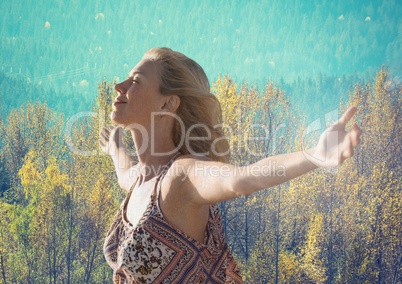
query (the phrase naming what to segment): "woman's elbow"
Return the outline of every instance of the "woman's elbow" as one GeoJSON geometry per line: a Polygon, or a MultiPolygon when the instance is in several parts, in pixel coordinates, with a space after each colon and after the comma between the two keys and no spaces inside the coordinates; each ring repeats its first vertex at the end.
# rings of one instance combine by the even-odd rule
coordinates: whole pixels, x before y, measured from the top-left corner
{"type": "Polygon", "coordinates": [[[241,197],[248,196],[252,195],[255,191],[253,190],[253,186],[248,180],[243,178],[239,178],[234,181],[231,189],[236,197],[241,197]]]}

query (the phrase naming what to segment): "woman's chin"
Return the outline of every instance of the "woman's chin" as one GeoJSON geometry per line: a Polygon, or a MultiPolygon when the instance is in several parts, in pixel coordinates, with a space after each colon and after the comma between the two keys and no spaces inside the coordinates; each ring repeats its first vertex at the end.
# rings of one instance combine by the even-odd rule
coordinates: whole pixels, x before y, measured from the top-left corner
{"type": "Polygon", "coordinates": [[[110,115],[110,118],[113,123],[117,125],[122,125],[124,124],[123,121],[116,111],[112,111],[110,115]]]}

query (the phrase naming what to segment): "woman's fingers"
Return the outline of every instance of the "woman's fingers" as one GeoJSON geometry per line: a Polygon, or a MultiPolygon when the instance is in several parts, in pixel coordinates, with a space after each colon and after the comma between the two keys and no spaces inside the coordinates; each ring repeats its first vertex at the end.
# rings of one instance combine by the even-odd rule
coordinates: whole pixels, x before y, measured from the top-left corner
{"type": "Polygon", "coordinates": [[[100,135],[100,139],[107,140],[109,139],[109,135],[104,132],[101,132],[100,135]]]}
{"type": "Polygon", "coordinates": [[[113,141],[118,145],[120,145],[122,142],[124,133],[122,128],[118,126],[115,127],[114,126],[110,133],[109,139],[112,141],[113,141]]]}
{"type": "Polygon", "coordinates": [[[360,138],[362,133],[361,129],[355,123],[351,131],[346,135],[344,143],[343,143],[345,148],[343,151],[341,159],[341,163],[346,159],[352,157],[354,154],[354,147],[355,147],[359,144],[361,140],[360,138]]]}
{"type": "Polygon", "coordinates": [[[109,135],[110,134],[106,133],[103,129],[99,134],[100,139],[107,140],[108,140],[109,135]]]}
{"type": "Polygon", "coordinates": [[[339,124],[343,126],[345,126],[347,123],[353,116],[356,112],[357,110],[358,109],[354,106],[351,107],[350,106],[338,121],[339,124]]]}
{"type": "Polygon", "coordinates": [[[99,134],[99,144],[102,150],[107,154],[109,154],[110,148],[111,147],[110,142],[110,138],[113,134],[112,132],[115,127],[113,126],[109,126],[107,127],[103,127],[100,133],[99,134]]]}
{"type": "Polygon", "coordinates": [[[108,151],[107,146],[107,142],[101,137],[99,140],[99,145],[103,152],[104,151],[106,154],[108,151]]]}
{"type": "Polygon", "coordinates": [[[354,124],[353,128],[350,132],[350,136],[351,142],[353,147],[355,147],[360,143],[361,139],[362,132],[360,128],[356,125],[358,124],[354,124]]]}
{"type": "Polygon", "coordinates": [[[104,127],[103,127],[99,135],[99,136],[107,141],[108,141],[111,135],[113,135],[113,130],[117,128],[118,127],[110,126],[106,127],[108,128],[104,127]]]}
{"type": "Polygon", "coordinates": [[[99,144],[102,149],[106,154],[111,154],[108,152],[112,151],[112,152],[119,148],[122,144],[122,140],[123,130],[121,127],[115,126],[109,125],[111,126],[105,127],[104,126],[99,134],[99,144]]]}
{"type": "Polygon", "coordinates": [[[346,159],[352,157],[354,154],[354,149],[351,145],[344,151],[343,158],[346,159]]]}

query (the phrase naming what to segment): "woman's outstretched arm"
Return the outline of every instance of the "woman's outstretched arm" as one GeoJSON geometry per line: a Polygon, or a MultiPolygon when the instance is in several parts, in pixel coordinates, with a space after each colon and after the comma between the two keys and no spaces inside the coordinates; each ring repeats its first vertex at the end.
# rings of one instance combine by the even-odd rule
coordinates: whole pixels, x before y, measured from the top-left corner
{"type": "Polygon", "coordinates": [[[137,178],[136,171],[131,171],[132,167],[136,165],[136,162],[133,156],[127,154],[127,150],[124,145],[122,141],[123,129],[120,127],[109,126],[108,128],[104,127],[100,133],[100,137],[99,142],[101,149],[108,155],[112,158],[120,187],[125,190],[128,191],[137,178]]]}
{"type": "Polygon", "coordinates": [[[253,164],[242,167],[212,161],[196,159],[188,157],[179,160],[181,164],[177,165],[180,169],[186,169],[181,172],[182,178],[176,180],[174,187],[183,188],[182,194],[186,196],[195,203],[200,204],[211,204],[234,198],[239,196],[250,195],[257,191],[283,183],[306,173],[319,167],[332,167],[340,165],[344,160],[353,156],[355,147],[360,143],[360,138],[362,132],[358,126],[354,125],[350,131],[346,131],[345,127],[348,121],[352,118],[356,111],[356,107],[350,107],[337,122],[325,130],[321,135],[316,147],[306,150],[298,152],[284,154],[265,158],[253,164]]]}

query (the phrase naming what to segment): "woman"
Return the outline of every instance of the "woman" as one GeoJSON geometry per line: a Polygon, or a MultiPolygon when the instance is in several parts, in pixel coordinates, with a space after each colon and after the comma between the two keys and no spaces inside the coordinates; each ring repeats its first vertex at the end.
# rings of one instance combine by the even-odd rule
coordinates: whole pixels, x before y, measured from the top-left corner
{"type": "Polygon", "coordinates": [[[356,124],[350,132],[345,131],[345,126],[357,110],[353,107],[349,108],[337,123],[330,127],[322,134],[316,147],[303,152],[290,153],[263,159],[252,165],[241,167],[228,163],[228,144],[221,131],[221,112],[218,100],[211,94],[207,77],[199,65],[182,54],[167,48],[154,48],[145,53],[144,57],[130,72],[128,79],[116,85],[117,96],[114,103],[111,118],[114,123],[131,131],[138,158],[138,164],[125,150],[119,141],[118,128],[104,129],[101,134],[100,144],[103,150],[113,158],[120,186],[128,193],[109,230],[104,246],[105,256],[113,270],[115,283],[242,283],[238,267],[228,249],[216,203],[251,194],[259,190],[280,184],[322,166],[336,166],[353,155],[353,150],[360,142],[361,130],[356,124]],[[277,175],[266,168],[273,163],[284,167],[285,174],[277,175]],[[335,130],[339,134],[335,144],[328,139],[335,130]]]}

